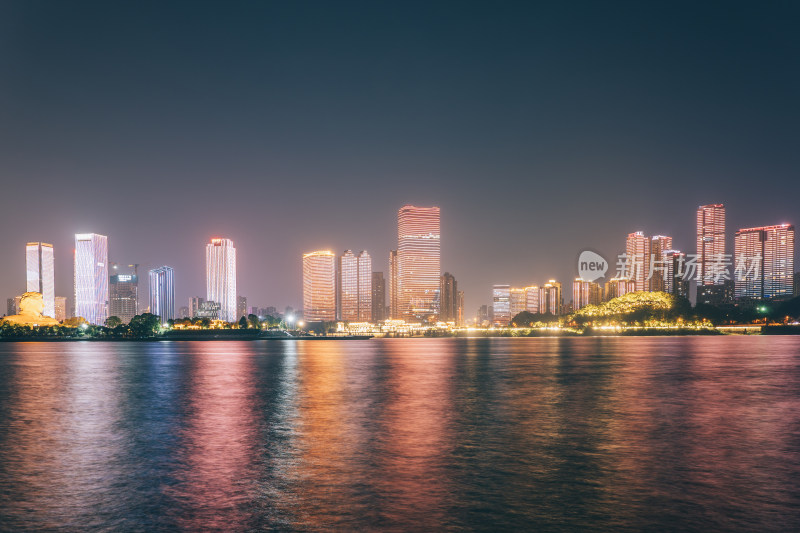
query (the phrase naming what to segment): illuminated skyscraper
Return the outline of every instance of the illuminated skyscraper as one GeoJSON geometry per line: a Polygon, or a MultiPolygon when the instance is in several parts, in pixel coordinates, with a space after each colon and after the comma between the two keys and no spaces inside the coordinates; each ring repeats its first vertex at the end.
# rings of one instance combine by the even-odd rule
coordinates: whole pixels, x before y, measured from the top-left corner
{"type": "Polygon", "coordinates": [[[646,291],[650,288],[648,278],[650,263],[650,240],[640,231],[628,234],[626,242],[626,252],[628,260],[628,268],[627,277],[635,282],[636,291],[646,291]]]}
{"type": "Polygon", "coordinates": [[[42,294],[44,305],[43,315],[55,318],[54,271],[54,262],[53,245],[40,242],[31,242],[26,244],[26,266],[27,288],[27,292],[38,292],[42,294]]]}
{"type": "Polygon", "coordinates": [[[636,285],[635,281],[624,278],[612,278],[605,283],[604,292],[604,300],[608,301],[614,298],[622,296],[630,292],[636,292],[636,285]]]}
{"type": "Polygon", "coordinates": [[[389,284],[389,319],[399,319],[398,276],[398,267],[397,250],[391,250],[389,258],[390,267],[389,284]]]}
{"type": "Polygon", "coordinates": [[[735,233],[735,254],[737,266],[735,273],[735,295],[737,299],[756,299],[791,298],[793,293],[794,255],[794,241],[795,233],[793,225],[782,224],[778,225],[741,229],[735,233]]]}
{"type": "Polygon", "coordinates": [[[123,323],[129,323],[132,318],[139,313],[138,302],[138,265],[127,265],[131,270],[125,273],[120,273],[119,265],[111,263],[109,282],[109,316],[115,316],[121,319],[123,323]]]}
{"type": "Polygon", "coordinates": [[[213,238],[206,246],[206,276],[207,294],[206,301],[219,303],[219,319],[230,322],[238,321],[237,311],[236,249],[232,240],[224,238],[213,238]]]}
{"type": "Polygon", "coordinates": [[[367,251],[361,251],[358,256],[358,320],[362,322],[370,322],[373,320],[372,311],[372,264],[371,257],[367,251]]]}
{"type": "Polygon", "coordinates": [[[689,280],[686,274],[686,254],[677,250],[668,249],[663,252],[663,256],[666,269],[664,277],[664,286],[663,291],[681,298],[689,298],[689,280]]]}
{"type": "Polygon", "coordinates": [[[576,278],[573,283],[573,311],[576,311],[588,305],[596,305],[602,302],[602,292],[599,284],[595,282],[584,281],[580,278],[576,278]]]}
{"type": "Polygon", "coordinates": [[[332,321],[336,319],[336,256],[330,251],[317,251],[303,254],[303,296],[304,316],[306,321],[332,321]]]}
{"type": "Polygon", "coordinates": [[[532,285],[525,288],[526,292],[526,309],[530,312],[535,314],[540,312],[540,304],[539,300],[540,294],[540,287],[536,285],[532,285]]]}
{"type": "Polygon", "coordinates": [[[724,204],[710,204],[699,206],[696,215],[696,235],[697,255],[696,259],[697,297],[698,302],[718,304],[724,303],[729,299],[726,295],[727,289],[725,285],[729,282],[720,275],[721,265],[727,262],[725,237],[726,225],[726,213],[724,204]]]}
{"type": "Polygon", "coordinates": [[[75,235],[74,283],[75,299],[75,316],[81,317],[91,324],[103,325],[108,316],[109,292],[108,243],[107,236],[92,233],[75,235]]]}
{"type": "Polygon", "coordinates": [[[407,205],[401,208],[398,213],[398,284],[399,312],[402,318],[413,321],[434,319],[438,314],[441,269],[440,268],[440,207],[418,207],[407,205]]]}
{"type": "Polygon", "coordinates": [[[648,272],[646,276],[650,275],[649,286],[649,291],[666,291],[667,282],[666,281],[666,274],[669,269],[668,263],[671,263],[671,259],[668,260],[665,256],[665,252],[672,249],[672,237],[659,235],[650,238],[650,268],[652,275],[648,272]]]}
{"type": "Polygon", "coordinates": [[[563,308],[563,302],[562,287],[561,283],[554,280],[549,280],[548,282],[539,288],[539,313],[549,313],[555,315],[561,315],[563,308]]]}
{"type": "Polygon", "coordinates": [[[149,297],[150,313],[160,316],[162,323],[175,318],[174,270],[168,266],[163,266],[149,271],[149,297]]]}
{"type": "Polygon", "coordinates": [[[457,288],[457,282],[454,276],[448,272],[441,276],[440,299],[440,309],[439,320],[442,322],[457,322],[458,318],[458,296],[459,292],[457,288]]]}
{"type": "Polygon", "coordinates": [[[492,290],[493,312],[493,316],[492,320],[494,325],[503,326],[507,326],[509,323],[511,318],[510,311],[510,285],[504,284],[495,284],[492,290]]]}
{"type": "Polygon", "coordinates": [[[527,288],[511,288],[509,292],[509,298],[510,318],[513,319],[518,314],[528,309],[527,304],[527,288]]]}
{"type": "Polygon", "coordinates": [[[372,267],[371,258],[367,252],[363,251],[356,255],[350,250],[346,250],[338,259],[339,263],[336,274],[337,278],[337,319],[346,321],[367,322],[372,320],[372,267]]]}

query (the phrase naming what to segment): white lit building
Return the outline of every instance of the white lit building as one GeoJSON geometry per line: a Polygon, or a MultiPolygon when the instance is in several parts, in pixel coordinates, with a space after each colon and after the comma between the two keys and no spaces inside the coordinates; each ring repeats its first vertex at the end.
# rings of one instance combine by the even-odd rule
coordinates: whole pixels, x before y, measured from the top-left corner
{"type": "Polygon", "coordinates": [[[42,294],[44,305],[43,315],[55,318],[54,269],[54,256],[52,244],[37,242],[29,242],[26,246],[26,264],[27,292],[38,292],[42,294]]]}
{"type": "Polygon", "coordinates": [[[75,301],[75,316],[84,318],[87,322],[97,325],[103,325],[108,316],[109,291],[108,246],[107,236],[91,233],[75,235],[74,281],[75,301]]]}
{"type": "Polygon", "coordinates": [[[237,316],[236,257],[236,249],[232,240],[224,238],[213,238],[206,246],[206,276],[207,294],[206,301],[219,303],[219,319],[230,322],[236,322],[237,316]]]}

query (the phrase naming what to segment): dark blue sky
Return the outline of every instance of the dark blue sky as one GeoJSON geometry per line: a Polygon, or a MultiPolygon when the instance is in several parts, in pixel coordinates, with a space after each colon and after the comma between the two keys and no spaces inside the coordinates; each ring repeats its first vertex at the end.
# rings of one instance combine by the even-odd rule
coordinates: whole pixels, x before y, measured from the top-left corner
{"type": "Polygon", "coordinates": [[[694,212],[698,203],[727,203],[729,231],[753,225],[800,221],[800,106],[800,9],[797,3],[564,2],[442,3],[420,2],[174,2],[0,2],[0,224],[0,293],[8,297],[24,291],[24,243],[39,239],[56,245],[56,294],[71,296],[73,233],[92,231],[109,235],[111,261],[175,267],[179,303],[204,292],[204,244],[211,235],[233,238],[239,253],[239,291],[254,305],[300,305],[300,255],[318,248],[368,250],[383,271],[396,240],[396,210],[405,203],[442,206],[443,269],[453,272],[466,294],[468,316],[489,299],[491,283],[527,284],[574,277],[577,252],[586,247],[615,255],[631,230],[674,235],[676,247],[694,253],[694,212]]]}

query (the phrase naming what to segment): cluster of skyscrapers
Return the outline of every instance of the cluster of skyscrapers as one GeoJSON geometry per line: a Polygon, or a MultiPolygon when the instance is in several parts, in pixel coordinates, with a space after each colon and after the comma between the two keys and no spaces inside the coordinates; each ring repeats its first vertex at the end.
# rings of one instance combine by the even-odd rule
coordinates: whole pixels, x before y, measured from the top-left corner
{"type": "MultiPolygon", "coordinates": [[[[119,266],[108,261],[108,236],[93,233],[75,234],[74,263],[74,307],[72,314],[77,317],[81,317],[91,324],[103,325],[110,316],[117,316],[125,324],[139,313],[138,292],[138,265],[128,265],[132,272],[120,272],[119,266]]],[[[55,282],[54,249],[52,244],[41,242],[31,242],[26,244],[26,292],[41,292],[44,303],[43,314],[61,321],[67,319],[66,297],[55,297],[55,282]]],[[[174,272],[170,266],[162,266],[149,272],[150,290],[150,310],[165,320],[174,318],[174,272]]],[[[18,310],[19,296],[8,301],[7,314],[15,314],[18,310]]]]}
{"type": "Polygon", "coordinates": [[[734,254],[726,254],[726,212],[723,203],[698,206],[696,217],[696,253],[692,256],[674,248],[672,237],[663,235],[648,236],[639,230],[628,234],[625,245],[624,271],[607,281],[603,288],[599,283],[576,278],[573,283],[572,305],[564,306],[561,300],[561,285],[553,279],[542,287],[536,285],[515,289],[507,285],[494,285],[492,291],[492,308],[479,310],[478,322],[507,325],[517,313],[524,311],[557,315],[568,310],[575,310],[636,291],[663,291],[679,297],[689,298],[690,282],[695,281],[697,302],[716,305],[743,304],[764,300],[790,298],[798,295],[798,277],[794,270],[794,227],[789,224],[743,228],[734,233],[734,254]]]}
{"type": "Polygon", "coordinates": [[[421,207],[405,205],[398,212],[398,247],[389,254],[388,305],[386,305],[386,280],[382,271],[373,272],[372,258],[366,250],[356,254],[348,249],[338,256],[329,250],[313,251],[303,255],[303,304],[304,316],[307,321],[333,321],[372,322],[389,319],[428,323],[439,321],[460,323],[463,319],[463,292],[458,291],[456,279],[449,273],[441,273],[440,207],[421,207]]]}
{"type": "MultiPolygon", "coordinates": [[[[541,285],[516,287],[501,283],[492,287],[492,306],[482,306],[476,322],[507,326],[520,311],[557,315],[636,291],[661,291],[688,298],[691,279],[695,281],[697,301],[716,305],[787,298],[798,294],[798,278],[794,270],[794,226],[787,224],[738,229],[734,237],[734,254],[726,254],[726,212],[723,204],[699,205],[696,215],[696,254],[689,255],[675,248],[671,236],[660,235],[648,236],[639,230],[628,234],[625,244],[625,266],[603,285],[578,278],[573,281],[572,302],[565,305],[562,284],[552,279],[541,285]],[[744,257],[752,261],[744,269],[740,263],[744,257]]],[[[373,257],[366,251],[345,250],[339,256],[328,250],[308,252],[302,258],[303,315],[306,321],[376,322],[391,319],[420,323],[447,322],[464,324],[464,296],[452,274],[441,271],[440,208],[405,205],[397,213],[397,248],[389,252],[389,275],[373,270],[373,257]]],[[[75,234],[74,267],[74,314],[93,324],[104,324],[108,316],[118,316],[124,324],[139,313],[138,266],[109,263],[108,236],[93,233],[75,234]]],[[[206,298],[194,297],[179,316],[204,317],[232,322],[248,314],[247,299],[237,294],[236,249],[231,239],[214,237],[205,246],[206,268],[206,298]]],[[[26,290],[43,294],[44,314],[62,321],[66,316],[66,297],[55,297],[53,244],[33,242],[26,244],[26,290]]],[[[149,271],[149,311],[166,321],[175,317],[175,273],[170,266],[162,266],[149,271]]],[[[19,297],[8,300],[8,313],[14,315],[19,297]]]]}

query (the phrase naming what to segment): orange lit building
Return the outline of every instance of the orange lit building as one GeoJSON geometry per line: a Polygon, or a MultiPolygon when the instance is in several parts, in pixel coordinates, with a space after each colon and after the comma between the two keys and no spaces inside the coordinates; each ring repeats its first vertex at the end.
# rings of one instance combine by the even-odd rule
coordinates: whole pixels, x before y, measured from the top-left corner
{"type": "Polygon", "coordinates": [[[435,319],[438,313],[441,270],[440,265],[440,207],[420,207],[405,205],[398,211],[398,248],[397,252],[398,272],[398,313],[402,319],[414,321],[435,319]]]}
{"type": "Polygon", "coordinates": [[[573,311],[576,311],[588,305],[596,305],[602,302],[602,291],[600,286],[598,283],[594,282],[585,281],[580,278],[576,278],[573,283],[573,311]]]}
{"type": "Polygon", "coordinates": [[[303,295],[304,317],[307,321],[332,321],[336,319],[336,255],[330,251],[315,251],[303,255],[303,295]]]}

